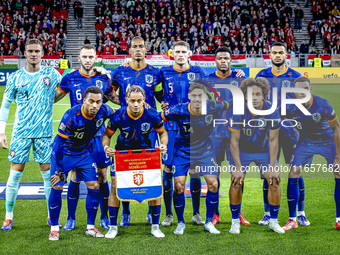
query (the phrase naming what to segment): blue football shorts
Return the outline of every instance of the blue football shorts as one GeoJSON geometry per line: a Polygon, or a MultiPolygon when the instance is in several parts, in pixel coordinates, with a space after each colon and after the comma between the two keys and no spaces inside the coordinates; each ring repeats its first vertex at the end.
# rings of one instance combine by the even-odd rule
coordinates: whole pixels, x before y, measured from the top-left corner
{"type": "Polygon", "coordinates": [[[230,148],[229,144],[230,140],[229,138],[223,138],[211,137],[212,145],[214,154],[216,158],[217,164],[221,165],[220,164],[225,160],[225,155],[227,155],[227,159],[229,160],[230,156],[230,148]]]}
{"type": "MultiPolygon", "coordinates": [[[[85,182],[90,181],[98,181],[98,172],[96,164],[92,152],[87,151],[83,154],[78,156],[63,155],[63,170],[67,179],[68,174],[71,170],[75,170],[76,176],[76,182],[83,181],[85,182]]],[[[52,152],[51,163],[51,168],[50,173],[52,177],[57,170],[56,159],[56,155],[52,152]]],[[[65,185],[62,181],[55,185],[65,185]]]]}
{"type": "Polygon", "coordinates": [[[334,141],[328,143],[322,144],[321,144],[299,143],[296,147],[294,151],[292,156],[290,165],[293,166],[302,166],[309,165],[312,163],[313,157],[314,155],[318,154],[324,157],[327,161],[327,165],[329,166],[333,164],[335,159],[335,145],[334,141]]]}
{"type": "MultiPolygon", "coordinates": [[[[263,177],[263,171],[265,171],[269,169],[270,163],[270,154],[269,152],[261,153],[247,153],[240,149],[239,156],[240,154],[240,159],[243,173],[245,174],[250,171],[254,171],[248,166],[253,162],[254,162],[260,171],[261,177],[262,179],[263,177]]],[[[232,155],[230,158],[230,172],[231,172],[235,169],[235,165],[232,155]]]]}
{"type": "Polygon", "coordinates": [[[173,161],[172,169],[173,177],[187,176],[189,169],[195,170],[194,173],[201,175],[213,175],[218,176],[218,170],[216,162],[215,157],[212,150],[208,150],[200,155],[193,156],[193,154],[180,152],[175,150],[173,161]]]}

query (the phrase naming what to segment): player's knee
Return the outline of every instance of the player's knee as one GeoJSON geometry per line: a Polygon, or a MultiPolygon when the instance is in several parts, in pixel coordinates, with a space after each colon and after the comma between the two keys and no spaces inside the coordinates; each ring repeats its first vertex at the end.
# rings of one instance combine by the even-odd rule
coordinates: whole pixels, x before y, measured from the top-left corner
{"type": "Polygon", "coordinates": [[[165,164],[163,170],[167,173],[172,173],[172,166],[166,165],[165,164]]]}
{"type": "Polygon", "coordinates": [[[50,164],[40,164],[40,171],[42,172],[46,172],[44,171],[50,170],[50,164]]]}
{"type": "Polygon", "coordinates": [[[291,166],[289,174],[289,178],[299,178],[301,174],[301,167],[291,166]]]}
{"type": "Polygon", "coordinates": [[[63,185],[59,185],[57,186],[53,186],[53,189],[58,190],[62,190],[63,189],[63,185]]]}
{"type": "Polygon", "coordinates": [[[107,182],[107,168],[98,168],[98,175],[99,175],[98,179],[99,183],[103,183],[107,182]]]}
{"type": "Polygon", "coordinates": [[[186,185],[181,184],[183,183],[177,182],[175,183],[174,192],[179,194],[184,192],[184,186],[186,185]]]}
{"type": "Polygon", "coordinates": [[[89,181],[91,182],[86,182],[87,187],[90,189],[99,189],[99,183],[96,181],[89,181]]]}
{"type": "Polygon", "coordinates": [[[217,192],[218,190],[218,183],[217,178],[212,178],[208,181],[210,182],[207,182],[208,190],[212,192],[217,192]]]}

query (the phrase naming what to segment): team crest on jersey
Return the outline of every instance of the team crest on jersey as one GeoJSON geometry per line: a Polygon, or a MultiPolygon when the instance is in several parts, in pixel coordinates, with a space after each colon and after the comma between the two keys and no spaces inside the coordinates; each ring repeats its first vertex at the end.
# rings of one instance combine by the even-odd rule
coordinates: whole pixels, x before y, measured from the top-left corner
{"type": "Polygon", "coordinates": [[[264,118],[259,118],[258,121],[259,122],[255,125],[259,126],[260,131],[261,130],[264,130],[266,127],[266,119],[264,118]]]}
{"type": "Polygon", "coordinates": [[[284,88],[290,87],[290,81],[286,80],[285,79],[282,83],[282,87],[286,87],[284,88]]]}
{"type": "Polygon", "coordinates": [[[321,114],[319,113],[313,113],[312,116],[313,119],[316,123],[321,121],[321,114]]]}
{"type": "Polygon", "coordinates": [[[213,115],[209,114],[211,115],[206,115],[205,118],[205,123],[209,125],[213,120],[213,115]]]}
{"type": "Polygon", "coordinates": [[[51,79],[49,77],[45,77],[44,76],[43,81],[47,89],[49,89],[51,85],[51,79]]]}
{"type": "Polygon", "coordinates": [[[190,72],[190,73],[187,74],[189,82],[190,81],[191,81],[195,80],[195,73],[190,72]]]}
{"type": "Polygon", "coordinates": [[[150,124],[148,123],[143,123],[142,125],[141,123],[141,128],[142,132],[146,132],[149,131],[150,127],[150,124]]]}
{"type": "Polygon", "coordinates": [[[230,84],[234,86],[237,86],[238,88],[238,82],[236,81],[232,81],[230,84]]]}
{"type": "Polygon", "coordinates": [[[10,157],[13,158],[14,158],[16,154],[14,150],[11,150],[10,153],[10,157]]]}
{"type": "Polygon", "coordinates": [[[100,80],[96,80],[96,86],[100,88],[101,90],[103,87],[103,82],[100,80]]]}
{"type": "Polygon", "coordinates": [[[153,76],[151,75],[146,75],[145,77],[145,81],[148,85],[149,84],[153,83],[153,76]]]}
{"type": "Polygon", "coordinates": [[[96,125],[98,127],[100,127],[103,123],[104,119],[103,121],[103,118],[99,118],[101,119],[97,120],[96,125]]]}

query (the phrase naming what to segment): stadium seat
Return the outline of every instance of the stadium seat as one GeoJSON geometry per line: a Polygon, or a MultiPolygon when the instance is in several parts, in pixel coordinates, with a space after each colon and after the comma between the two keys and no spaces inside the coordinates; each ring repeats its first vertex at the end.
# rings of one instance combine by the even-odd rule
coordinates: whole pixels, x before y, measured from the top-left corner
{"type": "Polygon", "coordinates": [[[68,11],[66,10],[61,10],[60,12],[60,16],[63,16],[66,20],[68,13],[68,11]]]}

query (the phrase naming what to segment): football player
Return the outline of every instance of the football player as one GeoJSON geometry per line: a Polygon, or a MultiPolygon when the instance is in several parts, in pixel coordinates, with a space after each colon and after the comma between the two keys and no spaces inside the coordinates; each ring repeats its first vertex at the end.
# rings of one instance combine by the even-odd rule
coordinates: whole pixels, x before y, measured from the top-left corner
{"type": "MultiPolygon", "coordinates": [[[[127,106],[123,107],[116,111],[109,121],[107,129],[103,137],[103,146],[108,156],[113,157],[116,150],[150,149],[154,147],[150,135],[152,128],[159,134],[160,140],[160,144],[159,148],[162,154],[166,152],[168,140],[168,136],[163,124],[162,120],[155,109],[151,108],[147,109],[143,107],[146,96],[144,89],[139,86],[133,85],[127,89],[125,98],[127,106]],[[109,148],[112,135],[116,132],[117,128],[121,131],[114,149],[110,147],[109,148]],[[143,131],[141,127],[145,123],[149,124],[150,128],[143,131]]],[[[116,195],[116,185],[114,165],[111,168],[111,179],[112,183],[109,201],[110,228],[105,237],[108,238],[115,238],[118,232],[117,223],[117,219],[120,203],[116,195]]],[[[164,235],[159,228],[159,220],[161,209],[161,199],[157,199],[149,202],[149,207],[151,211],[151,224],[152,222],[151,232],[155,237],[162,238],[164,235]]]]}
{"type": "MultiPolygon", "coordinates": [[[[336,207],[336,220],[335,229],[340,230],[340,176],[339,172],[340,156],[340,128],[337,116],[331,104],[325,99],[315,95],[312,95],[309,101],[303,104],[305,108],[309,111],[310,115],[306,115],[294,105],[289,105],[287,111],[287,115],[289,119],[293,118],[297,123],[297,127],[300,133],[300,139],[293,153],[289,175],[287,189],[287,196],[289,208],[289,219],[283,229],[288,230],[298,227],[296,216],[300,225],[304,225],[299,218],[301,215],[296,215],[296,210],[299,199],[299,179],[304,167],[310,167],[314,155],[319,154],[327,159],[327,167],[333,168],[336,185],[334,195],[336,207]]],[[[295,87],[304,89],[312,93],[311,81],[306,77],[300,77],[295,80],[295,87]]],[[[305,98],[307,94],[301,93],[294,93],[299,100],[305,98]]]]}
{"type": "Polygon", "coordinates": [[[86,198],[87,224],[86,235],[96,237],[105,237],[95,227],[95,220],[98,207],[100,194],[97,169],[95,156],[93,153],[91,142],[104,123],[114,112],[109,106],[102,103],[103,97],[103,93],[100,88],[93,86],[86,89],[82,105],[79,104],[66,111],[61,121],[58,129],[58,133],[54,140],[52,151],[51,164],[51,179],[53,188],[51,192],[49,204],[51,219],[51,230],[49,240],[55,241],[59,239],[59,229],[58,222],[62,205],[61,195],[63,190],[63,186],[67,178],[68,172],[74,169],[76,174],[76,181],[84,181],[87,187],[88,194],[86,198]]]}
{"type": "MultiPolygon", "coordinates": [[[[48,208],[49,196],[51,191],[50,170],[51,147],[53,136],[53,122],[52,115],[54,98],[56,89],[61,80],[61,75],[53,68],[49,68],[41,66],[41,59],[44,53],[42,43],[36,39],[29,39],[25,46],[25,56],[27,60],[27,65],[10,75],[8,79],[3,97],[0,113],[0,146],[4,149],[8,149],[7,140],[5,133],[6,124],[8,117],[11,103],[14,99],[17,106],[12,137],[8,159],[11,163],[10,172],[6,187],[6,217],[1,229],[7,231],[11,230],[13,226],[13,210],[18,192],[19,182],[24,170],[25,165],[30,159],[30,151],[33,146],[33,161],[39,163],[40,169],[44,182],[44,190],[48,208]]],[[[50,220],[48,215],[47,222],[49,225],[50,220]]]]}

